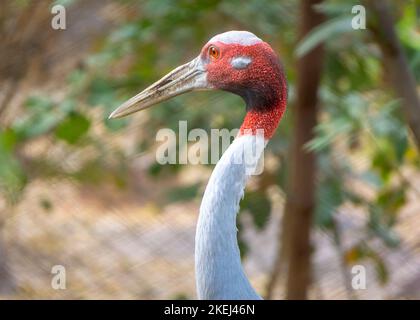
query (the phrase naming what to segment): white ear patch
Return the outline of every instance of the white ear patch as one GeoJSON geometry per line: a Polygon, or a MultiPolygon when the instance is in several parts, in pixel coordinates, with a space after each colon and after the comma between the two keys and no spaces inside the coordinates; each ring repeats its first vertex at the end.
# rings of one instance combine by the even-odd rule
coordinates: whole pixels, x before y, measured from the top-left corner
{"type": "Polygon", "coordinates": [[[231,62],[230,62],[233,68],[238,69],[244,69],[248,67],[248,66],[252,61],[253,60],[249,57],[245,56],[240,56],[232,58],[231,62]]]}
{"type": "Polygon", "coordinates": [[[222,33],[215,36],[208,41],[211,42],[221,42],[227,44],[237,44],[245,46],[253,45],[262,42],[262,40],[252,33],[247,31],[227,31],[229,32],[222,33]]]}

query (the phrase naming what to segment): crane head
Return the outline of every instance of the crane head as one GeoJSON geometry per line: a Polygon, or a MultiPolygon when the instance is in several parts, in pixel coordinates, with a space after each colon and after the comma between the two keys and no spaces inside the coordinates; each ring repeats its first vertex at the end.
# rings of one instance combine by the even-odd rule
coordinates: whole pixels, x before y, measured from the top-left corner
{"type": "Polygon", "coordinates": [[[214,36],[204,45],[198,57],[187,63],[178,67],[150,86],[118,107],[110,116],[110,118],[119,118],[144,109],[183,93],[195,90],[204,90],[219,89],[231,92],[240,96],[245,100],[248,109],[260,110],[274,106],[286,95],[286,85],[282,69],[278,58],[270,46],[252,33],[245,31],[230,31],[214,36]]]}

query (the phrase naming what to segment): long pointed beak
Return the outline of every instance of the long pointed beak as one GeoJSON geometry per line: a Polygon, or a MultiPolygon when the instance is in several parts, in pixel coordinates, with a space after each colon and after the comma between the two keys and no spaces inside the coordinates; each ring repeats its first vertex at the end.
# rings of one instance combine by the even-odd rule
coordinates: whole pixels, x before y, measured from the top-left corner
{"type": "Polygon", "coordinates": [[[207,82],[207,76],[205,68],[200,57],[198,57],[190,62],[178,67],[150,86],[118,107],[115,111],[114,110],[108,118],[119,118],[147,108],[181,94],[192,90],[209,89],[207,82]]]}

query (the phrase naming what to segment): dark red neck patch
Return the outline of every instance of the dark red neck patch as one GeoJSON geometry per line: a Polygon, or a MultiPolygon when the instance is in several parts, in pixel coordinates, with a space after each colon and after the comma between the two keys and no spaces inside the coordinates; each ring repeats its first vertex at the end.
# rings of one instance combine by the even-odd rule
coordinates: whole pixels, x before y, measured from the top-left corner
{"type": "MultiPolygon", "coordinates": [[[[258,129],[263,129],[265,138],[270,139],[273,135],[284,112],[286,107],[287,97],[287,87],[286,80],[279,59],[269,45],[265,41],[257,44],[248,46],[244,46],[236,44],[230,44],[216,43],[220,48],[221,56],[219,61],[209,62],[207,69],[208,73],[207,79],[210,84],[217,88],[234,93],[242,97],[246,103],[247,111],[244,121],[240,129],[240,134],[256,134],[258,129]],[[229,61],[238,57],[252,58],[252,61],[249,66],[241,70],[234,69],[229,61]]],[[[207,48],[204,48],[202,55],[204,55],[207,48]]]]}

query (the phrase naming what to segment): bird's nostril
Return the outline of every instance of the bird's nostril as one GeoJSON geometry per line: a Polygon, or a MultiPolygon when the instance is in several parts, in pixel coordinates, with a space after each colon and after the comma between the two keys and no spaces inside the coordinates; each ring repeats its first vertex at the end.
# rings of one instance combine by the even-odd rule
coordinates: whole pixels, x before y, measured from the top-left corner
{"type": "Polygon", "coordinates": [[[171,80],[173,79],[169,78],[164,80],[158,85],[157,89],[164,86],[169,83],[173,81],[171,80]]]}

